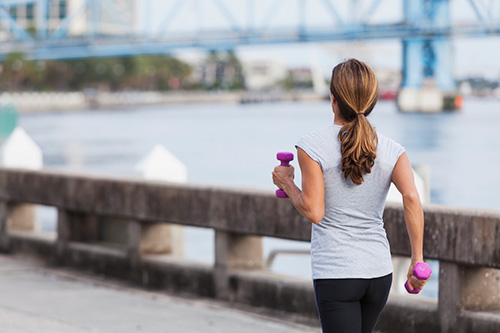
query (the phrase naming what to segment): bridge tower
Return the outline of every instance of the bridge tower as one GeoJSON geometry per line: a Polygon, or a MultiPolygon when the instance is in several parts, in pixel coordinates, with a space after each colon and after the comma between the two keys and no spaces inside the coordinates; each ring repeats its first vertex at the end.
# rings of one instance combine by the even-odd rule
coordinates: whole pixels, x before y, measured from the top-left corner
{"type": "Polygon", "coordinates": [[[445,36],[451,26],[450,13],[450,0],[404,0],[404,23],[411,28],[420,29],[424,28],[429,31],[428,36],[403,39],[403,78],[398,97],[398,106],[401,111],[426,111],[431,112],[460,108],[459,98],[452,70],[453,61],[452,46],[450,40],[445,36]]]}

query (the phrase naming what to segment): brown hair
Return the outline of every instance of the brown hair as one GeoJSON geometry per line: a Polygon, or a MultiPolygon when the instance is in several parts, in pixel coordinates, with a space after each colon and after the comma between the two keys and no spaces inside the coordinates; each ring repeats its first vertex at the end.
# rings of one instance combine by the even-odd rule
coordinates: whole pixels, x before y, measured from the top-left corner
{"type": "Polygon", "coordinates": [[[366,118],[372,111],[378,99],[379,92],[377,79],[369,66],[359,60],[353,59],[349,59],[339,64],[333,69],[330,87],[331,92],[337,102],[340,115],[340,117],[348,123],[343,126],[339,132],[338,138],[341,146],[341,166],[345,179],[350,178],[354,184],[359,185],[363,182],[363,173],[370,173],[375,161],[378,142],[378,138],[375,130],[366,118]]]}

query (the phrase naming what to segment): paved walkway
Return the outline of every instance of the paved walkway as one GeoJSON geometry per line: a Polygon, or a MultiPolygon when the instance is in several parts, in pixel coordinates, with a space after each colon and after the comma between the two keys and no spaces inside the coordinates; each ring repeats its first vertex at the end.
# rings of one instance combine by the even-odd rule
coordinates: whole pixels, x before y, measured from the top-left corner
{"type": "Polygon", "coordinates": [[[83,274],[75,270],[43,267],[39,262],[23,257],[0,255],[0,329],[2,333],[41,332],[57,333],[88,332],[178,332],[183,333],[202,332],[275,333],[314,332],[319,333],[320,329],[291,323],[228,307],[223,303],[206,300],[186,299],[137,289],[83,274]]]}

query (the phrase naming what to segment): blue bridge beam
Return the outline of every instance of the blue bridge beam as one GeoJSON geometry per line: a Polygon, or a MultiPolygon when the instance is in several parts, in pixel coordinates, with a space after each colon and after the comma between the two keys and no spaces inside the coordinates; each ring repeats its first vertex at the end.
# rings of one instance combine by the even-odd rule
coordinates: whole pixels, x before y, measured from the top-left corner
{"type": "MultiPolygon", "coordinates": [[[[446,91],[454,91],[456,87],[453,77],[452,70],[453,58],[451,52],[451,44],[450,39],[446,36],[429,36],[429,38],[421,37],[403,39],[403,78],[402,87],[421,88],[425,80],[434,80],[436,86],[440,89],[446,91]]],[[[404,7],[405,23],[411,27],[426,26],[430,26],[436,29],[445,29],[451,26],[449,10],[450,0],[404,0],[404,7]]]]}

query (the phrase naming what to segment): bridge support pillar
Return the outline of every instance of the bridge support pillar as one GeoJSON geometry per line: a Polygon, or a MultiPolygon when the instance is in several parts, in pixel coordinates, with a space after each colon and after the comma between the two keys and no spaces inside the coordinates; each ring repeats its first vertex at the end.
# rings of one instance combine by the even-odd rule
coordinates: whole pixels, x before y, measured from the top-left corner
{"type": "Polygon", "coordinates": [[[215,236],[215,256],[214,279],[216,293],[216,297],[222,299],[229,299],[230,294],[228,269],[241,269],[245,270],[262,269],[264,265],[262,245],[262,237],[245,235],[221,231],[216,231],[215,236]]]}
{"type": "Polygon", "coordinates": [[[441,328],[441,332],[455,332],[459,333],[467,331],[461,315],[461,311],[495,311],[500,310],[500,270],[496,269],[482,268],[466,266],[462,266],[458,264],[440,261],[439,286],[439,302],[438,306],[441,328]]]}
{"type": "MultiPolygon", "coordinates": [[[[453,76],[452,63],[453,56],[451,43],[449,39],[442,37],[430,37],[428,38],[412,38],[403,40],[403,79],[398,96],[397,103],[400,111],[407,112],[419,111],[424,112],[438,112],[442,110],[453,110],[461,107],[461,98],[457,98],[458,94],[453,76]]],[[[404,7],[405,23],[417,28],[431,24],[437,29],[450,27],[449,0],[404,0],[404,7]]]]}

